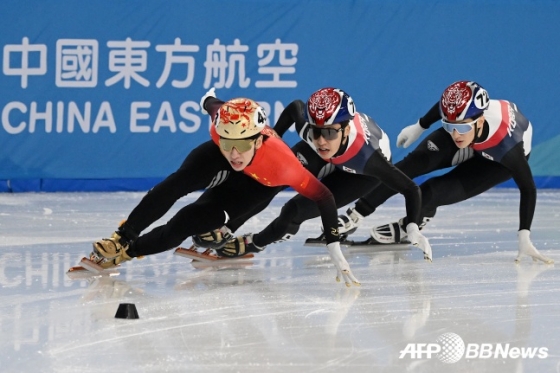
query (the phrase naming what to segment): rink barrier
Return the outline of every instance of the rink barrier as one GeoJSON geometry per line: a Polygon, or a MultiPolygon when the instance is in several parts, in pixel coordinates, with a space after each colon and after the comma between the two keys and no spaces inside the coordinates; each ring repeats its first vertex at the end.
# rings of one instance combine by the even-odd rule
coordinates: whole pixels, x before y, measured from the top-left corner
{"type": "MultiPolygon", "coordinates": [[[[28,179],[0,180],[0,193],[44,192],[90,192],[147,191],[164,179],[162,178],[116,178],[114,179],[28,179]]],[[[560,189],[560,177],[538,176],[533,178],[538,189],[560,189]]],[[[497,186],[499,188],[518,188],[512,179],[497,186]]],[[[416,183],[420,184],[429,178],[426,176],[422,176],[415,179],[416,183]]]]}

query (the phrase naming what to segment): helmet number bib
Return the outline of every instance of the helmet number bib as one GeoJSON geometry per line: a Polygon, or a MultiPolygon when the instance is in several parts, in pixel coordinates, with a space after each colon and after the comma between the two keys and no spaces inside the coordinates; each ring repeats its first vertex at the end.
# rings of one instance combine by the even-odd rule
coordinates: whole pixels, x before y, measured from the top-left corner
{"type": "Polygon", "coordinates": [[[488,104],[489,98],[487,91],[481,88],[475,98],[475,105],[480,109],[484,109],[486,108],[488,104]]]}
{"type": "Polygon", "coordinates": [[[255,114],[255,120],[257,127],[263,128],[265,126],[267,119],[266,115],[263,108],[260,106],[259,106],[256,111],[255,114]]]}

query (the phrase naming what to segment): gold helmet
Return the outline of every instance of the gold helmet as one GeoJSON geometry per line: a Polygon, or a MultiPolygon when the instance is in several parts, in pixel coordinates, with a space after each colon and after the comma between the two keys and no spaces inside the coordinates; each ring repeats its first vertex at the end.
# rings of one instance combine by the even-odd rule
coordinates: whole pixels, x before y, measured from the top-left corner
{"type": "Polygon", "coordinates": [[[264,109],[253,100],[245,98],[235,98],[223,104],[218,111],[214,122],[216,131],[221,138],[228,139],[243,139],[252,137],[258,135],[265,127],[267,123],[267,117],[264,109]]]}

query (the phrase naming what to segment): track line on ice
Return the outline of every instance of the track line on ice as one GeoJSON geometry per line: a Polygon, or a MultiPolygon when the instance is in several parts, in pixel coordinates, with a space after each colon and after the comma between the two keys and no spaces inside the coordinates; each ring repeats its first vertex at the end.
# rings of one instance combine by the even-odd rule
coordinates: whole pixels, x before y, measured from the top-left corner
{"type": "MultiPolygon", "coordinates": [[[[239,317],[235,317],[226,319],[214,320],[171,326],[173,327],[160,328],[156,330],[145,331],[124,336],[110,338],[88,343],[77,345],[73,341],[71,347],[64,347],[56,348],[48,352],[50,355],[54,356],[71,351],[79,349],[93,346],[109,342],[112,342],[145,335],[162,332],[180,329],[183,328],[208,324],[213,324],[217,321],[223,322],[224,321],[235,321],[250,318],[275,316],[280,315],[293,313],[295,311],[290,309],[291,310],[255,315],[248,315],[239,317]]],[[[155,318],[146,321],[146,323],[160,320],[164,318],[155,318]]],[[[131,324],[136,322],[132,320],[131,324]]]]}

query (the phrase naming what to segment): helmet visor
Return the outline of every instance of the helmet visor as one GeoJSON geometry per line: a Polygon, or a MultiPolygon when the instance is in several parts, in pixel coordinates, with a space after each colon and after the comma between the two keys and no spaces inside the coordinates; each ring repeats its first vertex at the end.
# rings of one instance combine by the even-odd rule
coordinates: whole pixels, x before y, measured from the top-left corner
{"type": "Polygon", "coordinates": [[[219,141],[220,147],[223,151],[230,152],[235,148],[239,153],[243,153],[250,150],[252,147],[252,143],[256,141],[256,138],[236,139],[232,139],[220,138],[219,141]]]}
{"type": "Polygon", "coordinates": [[[311,126],[312,134],[312,138],[315,140],[320,139],[318,138],[322,136],[325,140],[333,140],[337,138],[338,134],[338,132],[342,131],[344,129],[342,127],[337,129],[325,127],[321,127],[311,126]]]}
{"type": "Polygon", "coordinates": [[[471,131],[477,119],[472,120],[474,121],[468,122],[458,123],[454,122],[450,122],[443,120],[442,121],[443,127],[448,133],[452,134],[455,129],[459,134],[465,134],[471,131]]]}

